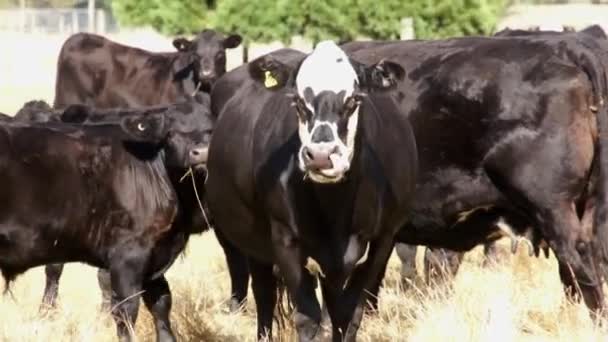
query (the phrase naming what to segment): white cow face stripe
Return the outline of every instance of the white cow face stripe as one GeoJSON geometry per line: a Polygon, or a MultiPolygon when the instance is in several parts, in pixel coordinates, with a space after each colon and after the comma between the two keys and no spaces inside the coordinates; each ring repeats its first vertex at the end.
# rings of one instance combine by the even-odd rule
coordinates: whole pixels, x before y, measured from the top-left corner
{"type": "Polygon", "coordinates": [[[316,94],[326,91],[337,93],[345,90],[347,97],[353,94],[355,83],[359,83],[358,77],[345,52],[332,41],[324,41],[317,44],[314,50],[302,63],[296,77],[296,86],[300,97],[305,98],[304,91],[308,87],[316,94]]]}
{"type": "Polygon", "coordinates": [[[298,95],[296,106],[299,113],[299,123],[298,132],[302,145],[298,154],[298,160],[299,168],[309,176],[311,180],[321,183],[331,183],[341,181],[350,168],[351,163],[354,153],[359,111],[358,104],[354,102],[353,96],[358,82],[358,77],[346,54],[336,45],[332,42],[323,42],[318,44],[315,50],[302,63],[296,77],[296,84],[298,95]]]}

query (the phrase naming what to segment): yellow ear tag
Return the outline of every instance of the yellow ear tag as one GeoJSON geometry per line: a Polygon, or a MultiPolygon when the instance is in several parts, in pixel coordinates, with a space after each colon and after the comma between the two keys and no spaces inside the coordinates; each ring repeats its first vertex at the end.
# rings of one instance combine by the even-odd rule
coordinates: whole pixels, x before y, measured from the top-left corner
{"type": "Polygon", "coordinates": [[[275,86],[278,85],[278,81],[272,76],[271,72],[267,70],[264,74],[265,76],[264,85],[266,88],[270,88],[275,86]]]}

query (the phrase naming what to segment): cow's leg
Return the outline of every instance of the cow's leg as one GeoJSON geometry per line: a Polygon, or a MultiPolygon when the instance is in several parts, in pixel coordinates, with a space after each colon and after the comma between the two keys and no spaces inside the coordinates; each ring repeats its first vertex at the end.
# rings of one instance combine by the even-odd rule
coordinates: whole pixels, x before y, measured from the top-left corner
{"type": "Polygon", "coordinates": [[[571,230],[567,228],[573,227],[578,228],[579,222],[575,213],[567,208],[562,208],[563,211],[553,213],[554,218],[547,219],[548,222],[554,221],[553,225],[558,229],[553,233],[555,238],[549,239],[549,243],[555,254],[559,262],[559,269],[560,277],[564,285],[567,295],[577,295],[579,288],[586,305],[594,312],[603,308],[603,294],[596,256],[593,249],[593,245],[590,237],[583,234],[581,229],[571,230]]]}
{"type": "MultiPolygon", "coordinates": [[[[579,289],[588,307],[593,311],[603,307],[603,295],[591,236],[584,229],[576,210],[577,199],[584,194],[590,172],[595,149],[593,133],[589,127],[594,115],[589,109],[589,95],[590,87],[586,78],[582,73],[565,68],[556,80],[547,79],[547,84],[551,83],[552,91],[544,96],[544,104],[538,108],[545,111],[542,126],[535,130],[521,126],[508,137],[517,137],[517,139],[501,139],[485,158],[485,170],[492,181],[511,202],[515,204],[532,219],[554,252],[561,266],[561,278],[568,292],[572,294],[572,289],[579,289]]],[[[556,64],[545,64],[549,68],[555,68],[556,64]]]]}
{"type": "Polygon", "coordinates": [[[143,271],[147,261],[146,255],[139,248],[131,248],[130,250],[115,253],[111,258],[110,265],[110,271],[112,294],[112,314],[117,326],[117,333],[120,341],[131,341],[131,329],[133,329],[138,315],[139,301],[142,289],[143,277],[143,271]]]}
{"type": "Polygon", "coordinates": [[[498,262],[497,247],[496,242],[492,241],[494,242],[488,242],[484,244],[484,257],[483,266],[486,267],[497,264],[498,262]]]}
{"type": "Polygon", "coordinates": [[[321,324],[325,330],[327,328],[331,325],[331,320],[329,314],[326,301],[324,298],[322,302],[321,313],[321,324]]]}
{"type": "Polygon", "coordinates": [[[417,246],[413,245],[409,245],[404,243],[396,243],[395,250],[402,264],[401,269],[401,280],[402,286],[405,291],[409,290],[415,282],[416,277],[417,279],[416,262],[416,258],[417,246]]]}
{"type": "Polygon", "coordinates": [[[378,279],[381,279],[392,250],[394,242],[391,236],[387,236],[370,244],[368,256],[367,260],[362,264],[356,267],[344,285],[344,289],[340,286],[336,286],[335,281],[323,279],[323,294],[327,301],[328,310],[333,324],[333,342],[344,341],[348,342],[355,341],[365,309],[369,304],[369,297],[379,283],[378,279]]]}
{"type": "MultiPolygon", "coordinates": [[[[327,304],[325,300],[325,299],[322,298],[321,305],[321,326],[325,329],[330,328],[331,324],[331,322],[327,308],[327,304]]],[[[320,280],[317,278],[315,278],[315,290],[316,292],[317,286],[320,286],[320,280]]]]}
{"type": "Polygon", "coordinates": [[[293,300],[295,304],[295,311],[294,319],[300,341],[313,341],[320,331],[321,311],[320,305],[315,293],[315,279],[303,266],[304,258],[294,237],[289,235],[292,230],[281,223],[273,220],[272,224],[273,246],[275,253],[275,259],[293,300]]]}
{"type": "Polygon", "coordinates": [[[112,296],[111,279],[109,271],[106,270],[99,267],[97,275],[98,282],[102,295],[101,311],[106,312],[111,310],[111,300],[112,296]]]}
{"type": "Polygon", "coordinates": [[[63,270],[64,264],[49,264],[45,266],[46,283],[40,310],[44,311],[50,308],[55,308],[58,295],[59,280],[61,276],[63,270]]]}
{"type": "Polygon", "coordinates": [[[265,264],[249,258],[248,263],[252,281],[252,288],[257,310],[257,337],[259,341],[265,338],[272,339],[272,327],[274,312],[277,300],[277,282],[273,272],[273,266],[270,264],[265,264]]]}
{"type": "MultiPolygon", "coordinates": [[[[598,234],[596,229],[594,229],[595,207],[596,199],[589,195],[584,204],[581,220],[582,228],[585,234],[591,237],[593,251],[595,254],[595,260],[597,263],[596,268],[600,277],[604,282],[608,280],[607,276],[608,274],[602,250],[601,240],[603,237],[598,234]]],[[[597,196],[594,193],[593,196],[597,196]]]]}
{"type": "Polygon", "coordinates": [[[367,314],[376,314],[378,311],[379,292],[388,266],[388,261],[382,269],[378,276],[376,280],[372,285],[369,290],[366,290],[366,300],[364,308],[367,314]]]}
{"type": "MultiPolygon", "coordinates": [[[[554,173],[554,183],[541,181],[542,177],[527,176],[499,179],[495,173],[492,180],[516,203],[524,210],[528,211],[530,217],[536,218],[536,225],[554,252],[560,265],[560,275],[566,290],[567,294],[577,294],[579,289],[588,307],[593,311],[603,308],[603,295],[596,257],[592,240],[592,235],[585,231],[575,209],[574,196],[571,191],[559,191],[563,186],[563,180],[567,179],[574,184],[578,184],[570,171],[560,175],[557,171],[567,166],[540,165],[535,166],[537,170],[552,169],[554,173]]],[[[570,165],[566,158],[565,165],[570,165]]]]}
{"type": "Polygon", "coordinates": [[[156,330],[157,341],[162,342],[171,342],[176,340],[170,324],[170,313],[172,305],[172,300],[171,293],[168,282],[164,276],[144,283],[143,288],[144,291],[142,295],[145,305],[153,317],[156,330]]]}
{"type": "Polygon", "coordinates": [[[425,264],[425,272],[427,284],[442,284],[447,280],[452,278],[456,275],[462,260],[464,253],[457,252],[445,249],[436,249],[426,248],[425,256],[424,260],[425,264]]]}
{"type": "Polygon", "coordinates": [[[238,312],[244,304],[246,300],[249,283],[249,271],[247,263],[247,258],[226,239],[219,230],[214,230],[217,238],[225,254],[232,287],[229,303],[229,310],[232,312],[238,312]]]}

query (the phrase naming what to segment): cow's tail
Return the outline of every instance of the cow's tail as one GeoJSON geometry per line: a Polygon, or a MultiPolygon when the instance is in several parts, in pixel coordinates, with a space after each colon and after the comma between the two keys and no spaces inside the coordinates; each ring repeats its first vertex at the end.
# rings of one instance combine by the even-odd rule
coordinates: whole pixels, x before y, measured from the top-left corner
{"type": "Polygon", "coordinates": [[[604,278],[608,280],[608,98],[608,83],[607,79],[608,65],[608,41],[601,39],[587,37],[580,40],[586,48],[582,54],[578,54],[575,58],[589,78],[594,89],[594,108],[592,108],[596,113],[596,118],[598,133],[596,162],[598,167],[597,172],[598,176],[594,193],[592,194],[595,206],[593,237],[592,243],[595,251],[600,258],[601,267],[604,278]]]}
{"type": "Polygon", "coordinates": [[[605,279],[608,279],[608,104],[605,98],[606,94],[605,71],[604,74],[604,88],[598,95],[597,110],[598,143],[597,143],[599,167],[598,172],[598,180],[596,185],[595,194],[594,243],[601,257],[601,267],[605,279]]]}

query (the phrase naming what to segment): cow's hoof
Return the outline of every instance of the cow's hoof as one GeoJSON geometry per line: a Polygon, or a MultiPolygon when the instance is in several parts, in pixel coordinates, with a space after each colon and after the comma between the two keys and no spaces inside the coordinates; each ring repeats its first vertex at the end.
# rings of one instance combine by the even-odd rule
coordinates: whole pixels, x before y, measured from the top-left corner
{"type": "Polygon", "coordinates": [[[237,313],[241,312],[245,310],[245,301],[240,301],[237,299],[233,297],[226,303],[225,311],[229,313],[237,313]]]}
{"type": "Polygon", "coordinates": [[[111,302],[109,301],[102,301],[100,309],[100,312],[104,313],[108,313],[111,312],[112,308],[111,302]]]}
{"type": "Polygon", "coordinates": [[[39,308],[39,315],[43,317],[49,318],[54,316],[57,312],[56,302],[52,304],[42,303],[39,308]]]}

